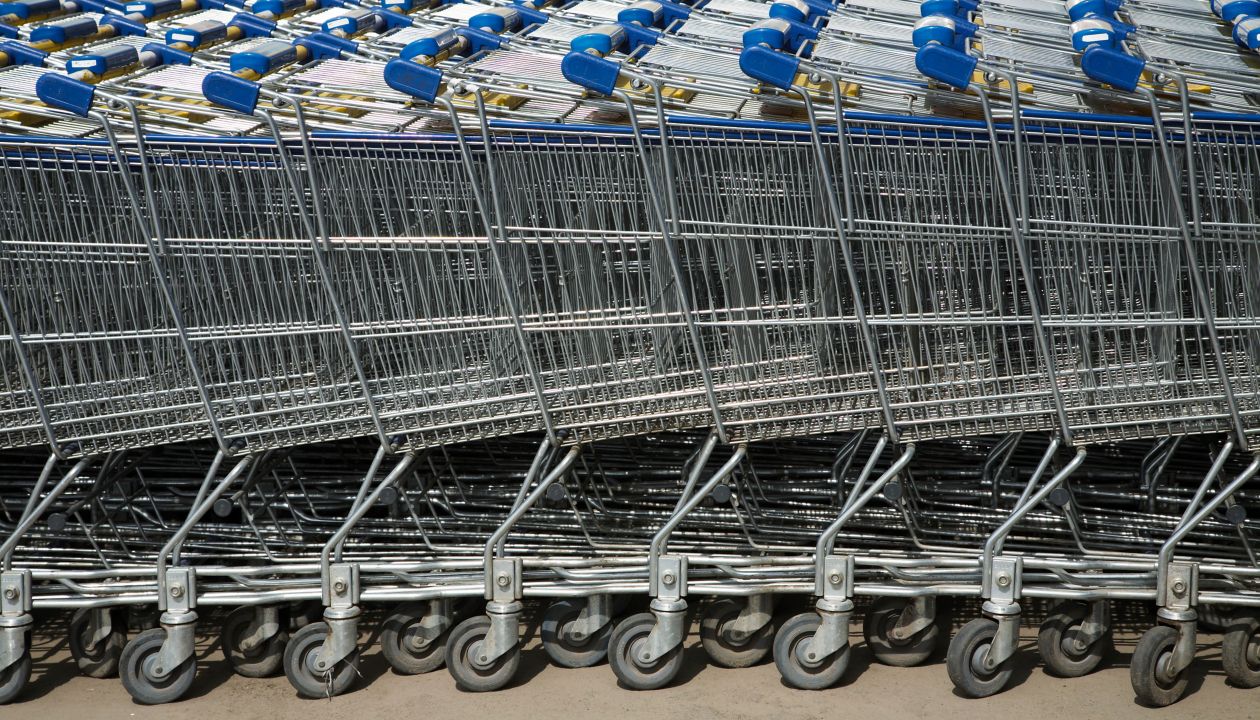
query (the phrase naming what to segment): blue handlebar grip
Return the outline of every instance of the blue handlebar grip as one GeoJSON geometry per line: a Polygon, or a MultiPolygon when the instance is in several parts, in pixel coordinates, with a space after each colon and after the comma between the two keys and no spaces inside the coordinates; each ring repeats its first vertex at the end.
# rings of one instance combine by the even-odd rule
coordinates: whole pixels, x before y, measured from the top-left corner
{"type": "Polygon", "coordinates": [[[1086,75],[1090,78],[1128,92],[1135,90],[1146,64],[1144,60],[1127,54],[1119,50],[1098,46],[1086,50],[1081,57],[1081,66],[1086,75]]]}
{"type": "Polygon", "coordinates": [[[130,66],[139,62],[139,57],[136,47],[129,45],[114,45],[94,52],[71,58],[66,63],[65,68],[67,73],[74,73],[86,71],[98,76],[103,76],[113,70],[130,66]]]}
{"type": "Polygon", "coordinates": [[[61,9],[60,0],[19,0],[15,2],[0,2],[0,16],[12,15],[22,20],[28,20],[32,17],[51,14],[61,9]]]}
{"type": "Polygon", "coordinates": [[[539,25],[546,24],[549,20],[551,16],[547,13],[533,8],[521,2],[516,2],[513,6],[521,18],[524,25],[539,25]]]}
{"type": "Polygon", "coordinates": [[[90,17],[77,17],[71,19],[42,25],[31,30],[29,37],[29,42],[36,42],[49,41],[60,46],[70,40],[90,36],[96,33],[98,29],[97,22],[90,17]]]}
{"type": "Polygon", "coordinates": [[[978,63],[976,58],[954,48],[936,44],[932,44],[919,49],[916,54],[916,68],[924,75],[960,89],[965,89],[970,85],[973,73],[978,63]]]}
{"type": "Polygon", "coordinates": [[[464,54],[468,56],[474,55],[484,50],[497,50],[505,41],[499,36],[495,34],[469,27],[456,28],[457,33],[468,41],[469,47],[464,54]]]}
{"type": "Polygon", "coordinates": [[[739,66],[744,73],[752,78],[783,90],[789,90],[799,70],[800,59],[794,55],[778,52],[764,46],[755,46],[744,49],[740,55],[739,66]]]}
{"type": "Polygon", "coordinates": [[[378,17],[384,25],[385,29],[390,30],[402,27],[411,27],[413,23],[411,18],[406,15],[387,8],[382,8],[375,11],[378,17]]]}
{"type": "Polygon", "coordinates": [[[395,90],[420,99],[428,103],[434,102],[440,89],[443,74],[440,70],[403,59],[393,59],[386,64],[383,74],[386,84],[395,90]]]}
{"type": "Polygon", "coordinates": [[[1065,4],[1069,17],[1073,21],[1081,20],[1092,15],[1108,18],[1112,17],[1123,4],[1123,0],[1067,0],[1065,4]]]}
{"type": "Polygon", "coordinates": [[[12,65],[29,65],[38,66],[42,65],[48,53],[29,46],[23,43],[11,41],[0,42],[0,52],[6,53],[12,65]]]}
{"type": "Polygon", "coordinates": [[[1233,26],[1233,38],[1240,47],[1254,51],[1260,50],[1260,17],[1242,17],[1233,26]]]}
{"type": "Polygon", "coordinates": [[[621,69],[618,63],[584,52],[569,52],[563,59],[561,65],[562,73],[566,79],[573,83],[604,95],[611,95],[615,87],[621,69]]]}
{"type": "Polygon", "coordinates": [[[257,104],[260,92],[260,84],[225,72],[215,71],[205,76],[202,83],[202,95],[209,101],[247,115],[253,114],[257,104]]]}
{"type": "Polygon", "coordinates": [[[57,73],[45,73],[36,81],[36,93],[38,98],[48,106],[68,111],[80,116],[86,116],[90,110],[94,98],[95,86],[57,73]]]}
{"type": "Polygon", "coordinates": [[[236,14],[228,24],[228,27],[240,27],[247,37],[270,37],[277,27],[277,23],[245,12],[236,14]]]}
{"type": "Polygon", "coordinates": [[[20,35],[19,30],[15,27],[6,23],[0,22],[0,38],[9,39],[15,39],[20,35]]]}
{"type": "Polygon", "coordinates": [[[157,55],[161,60],[161,64],[166,65],[191,65],[193,55],[191,53],[179,50],[162,43],[153,42],[145,45],[141,48],[141,52],[148,52],[157,55]]]}
{"type": "Polygon", "coordinates": [[[1211,10],[1220,18],[1233,24],[1239,17],[1251,17],[1260,15],[1260,3],[1256,0],[1211,0],[1211,10]]]}
{"type": "Polygon", "coordinates": [[[117,15],[111,15],[103,18],[100,22],[100,27],[114,27],[120,36],[143,36],[147,34],[147,28],[145,24],[117,15]]]}
{"type": "Polygon", "coordinates": [[[89,11],[101,13],[116,12],[123,12],[123,6],[119,3],[112,0],[75,0],[75,4],[80,11],[89,11]]]}
{"type": "Polygon", "coordinates": [[[306,37],[294,41],[295,46],[303,46],[309,50],[314,60],[339,59],[343,52],[351,54],[357,53],[358,43],[317,31],[306,37]]]}
{"type": "Polygon", "coordinates": [[[288,65],[297,61],[297,49],[295,45],[281,40],[271,40],[256,45],[251,50],[234,53],[229,58],[229,68],[233,73],[248,69],[260,76],[265,75],[278,68],[288,65]]]}
{"type": "Polygon", "coordinates": [[[422,55],[433,58],[439,57],[443,54],[451,51],[458,46],[460,37],[454,29],[448,28],[418,39],[411,42],[400,51],[399,57],[405,61],[422,55]]]}

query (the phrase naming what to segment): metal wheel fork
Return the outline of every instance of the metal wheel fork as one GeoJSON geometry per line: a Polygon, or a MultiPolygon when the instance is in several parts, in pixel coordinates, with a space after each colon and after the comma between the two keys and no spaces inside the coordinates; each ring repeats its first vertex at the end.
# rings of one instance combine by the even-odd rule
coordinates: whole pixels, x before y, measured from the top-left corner
{"type": "Polygon", "coordinates": [[[1178,637],[1174,650],[1161,660],[1157,669],[1163,680],[1173,680],[1193,662],[1197,643],[1197,612],[1199,569],[1197,562],[1173,562],[1173,555],[1178,544],[1195,528],[1227,501],[1260,470],[1260,455],[1256,455],[1247,467],[1200,508],[1196,509],[1206,494],[1207,487],[1216,477],[1211,473],[1200,487],[1177,528],[1160,549],[1157,567],[1157,620],[1178,630],[1178,637]]]}
{"type": "Polygon", "coordinates": [[[242,633],[239,644],[241,650],[247,653],[263,645],[269,640],[277,635],[280,629],[280,616],[279,607],[275,605],[263,605],[255,608],[253,618],[242,633]]]}
{"type": "MultiPolygon", "coordinates": [[[[513,510],[487,541],[484,552],[486,612],[491,624],[486,639],[479,645],[477,663],[490,664],[513,650],[520,642],[519,630],[523,591],[523,565],[520,558],[499,557],[505,550],[506,539],[513,528],[554,483],[568,473],[580,453],[580,446],[573,446],[561,459],[554,468],[547,473],[527,495],[519,496],[513,510]]],[[[525,493],[531,478],[540,474],[543,463],[550,455],[551,441],[547,440],[540,449],[521,489],[521,493],[525,493]]]]}
{"type": "Polygon", "coordinates": [[[867,486],[868,481],[889,442],[889,436],[883,435],[863,468],[848,501],[835,521],[820,535],[815,548],[816,567],[815,592],[819,597],[815,607],[821,619],[820,627],[800,648],[802,662],[807,665],[819,663],[848,646],[849,623],[854,607],[853,601],[855,561],[852,555],[831,555],[836,539],[847,523],[908,466],[915,453],[915,444],[909,444],[889,468],[867,486]]]}
{"type": "Polygon", "coordinates": [[[730,476],[744,459],[748,448],[742,444],[737,446],[731,457],[709,480],[682,503],[654,536],[649,549],[649,593],[652,597],[650,609],[656,620],[644,643],[638,660],[647,666],[665,656],[683,643],[687,633],[686,622],[687,556],[666,555],[669,537],[691,512],[720,484],[730,476]]]}
{"type": "Polygon", "coordinates": [[[194,655],[195,629],[198,616],[195,610],[197,597],[195,569],[190,567],[168,567],[179,561],[180,549],[193,528],[227,490],[254,465],[255,456],[247,456],[241,459],[223,478],[211,487],[225,454],[220,451],[212,463],[188,517],[159,553],[156,568],[159,591],[160,626],[167,632],[158,652],[146,666],[145,673],[155,679],[162,679],[194,655]]]}
{"type": "Polygon", "coordinates": [[[576,618],[563,631],[566,636],[576,642],[580,643],[593,636],[612,621],[612,596],[607,594],[596,594],[587,598],[583,607],[576,618]]]}
{"type": "Polygon", "coordinates": [[[897,641],[903,641],[912,638],[918,633],[932,625],[936,618],[936,595],[922,595],[913,597],[899,616],[897,621],[887,634],[890,638],[897,641]]]}
{"type": "Polygon", "coordinates": [[[388,450],[383,446],[377,452],[361,486],[351,513],[330,539],[325,544],[321,552],[321,598],[325,607],[323,618],[329,628],[325,640],[313,661],[315,670],[329,674],[338,662],[354,653],[358,645],[358,620],[362,613],[360,602],[360,569],[358,564],[342,562],[342,553],[344,541],[370,509],[405,475],[417,457],[415,452],[405,452],[389,473],[371,492],[367,492],[388,450]]]}
{"type": "Polygon", "coordinates": [[[26,653],[27,635],[34,624],[31,570],[12,570],[12,556],[20,541],[65,491],[93,462],[93,458],[82,458],[57,482],[43,499],[39,499],[50,479],[58,458],[57,454],[51,454],[34,486],[19,523],[0,547],[0,640],[0,670],[8,668],[21,660],[26,653]]]}
{"type": "Polygon", "coordinates": [[[1080,448],[1071,460],[1038,489],[1038,484],[1046,472],[1061,443],[1056,437],[1051,442],[1015,508],[1005,521],[986,539],[982,556],[982,613],[997,622],[997,633],[980,663],[985,672],[993,671],[1012,657],[1018,645],[1021,609],[1019,602],[1022,592],[1023,558],[1018,556],[997,556],[1003,542],[1017,524],[1075,472],[1086,459],[1086,450],[1080,448]]]}

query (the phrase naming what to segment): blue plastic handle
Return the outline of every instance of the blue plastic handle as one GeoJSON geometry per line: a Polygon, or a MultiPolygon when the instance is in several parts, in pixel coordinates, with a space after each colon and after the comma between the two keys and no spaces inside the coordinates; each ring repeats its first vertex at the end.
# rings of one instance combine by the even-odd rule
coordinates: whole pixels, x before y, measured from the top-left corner
{"type": "Polygon", "coordinates": [[[1144,60],[1127,54],[1119,50],[1098,46],[1088,48],[1081,57],[1081,67],[1088,77],[1095,80],[1129,92],[1135,91],[1146,64],[1144,60]]]}
{"type": "Polygon", "coordinates": [[[111,15],[103,18],[100,22],[100,27],[112,27],[117,31],[120,36],[143,36],[147,34],[147,28],[145,24],[117,15],[111,15]]]}
{"type": "Polygon", "coordinates": [[[741,51],[739,64],[741,69],[747,76],[783,90],[789,89],[798,72],[801,59],[795,56],[779,52],[763,46],[753,46],[741,51]]]}
{"type": "Polygon", "coordinates": [[[978,62],[976,58],[952,47],[936,44],[931,44],[919,49],[916,54],[916,68],[924,75],[960,89],[965,89],[970,85],[973,74],[978,62]]]}
{"type": "Polygon", "coordinates": [[[1249,16],[1240,18],[1235,22],[1233,30],[1233,38],[1240,47],[1253,51],[1260,50],[1260,17],[1249,16]]]}
{"type": "Polygon", "coordinates": [[[38,98],[48,106],[68,111],[80,116],[87,116],[91,108],[96,88],[92,85],[58,73],[45,73],[36,81],[36,93],[38,98]]]}
{"type": "Polygon", "coordinates": [[[154,42],[144,45],[141,49],[142,52],[149,52],[157,55],[160,59],[162,65],[191,65],[193,55],[188,52],[182,51],[161,43],[154,42]]]}
{"type": "Polygon", "coordinates": [[[25,65],[40,66],[49,54],[20,42],[4,41],[0,43],[0,52],[4,52],[9,58],[11,65],[25,65]]]}
{"type": "Polygon", "coordinates": [[[383,75],[387,85],[395,90],[420,99],[428,103],[433,103],[440,89],[443,74],[440,70],[403,59],[393,59],[386,64],[383,75]]]}
{"type": "Polygon", "coordinates": [[[205,76],[202,83],[202,94],[209,101],[247,115],[253,114],[256,108],[260,92],[260,84],[225,72],[215,71],[205,76]]]}
{"type": "Polygon", "coordinates": [[[562,75],[571,82],[604,95],[611,95],[616,85],[620,72],[620,64],[585,52],[568,52],[561,62],[562,75]]]}

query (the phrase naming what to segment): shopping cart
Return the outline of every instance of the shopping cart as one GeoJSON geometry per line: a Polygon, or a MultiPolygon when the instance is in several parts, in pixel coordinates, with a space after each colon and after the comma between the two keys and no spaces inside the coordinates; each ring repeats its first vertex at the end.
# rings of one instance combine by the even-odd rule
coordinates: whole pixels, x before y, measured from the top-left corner
{"type": "MultiPolygon", "coordinates": [[[[943,597],[979,598],[984,612],[951,640],[946,667],[963,694],[988,696],[1008,684],[1023,603],[1055,600],[1038,642],[1045,662],[1063,676],[1089,673],[1108,649],[1112,600],[1155,600],[1161,621],[1140,643],[1131,670],[1140,701],[1166,705],[1183,695],[1200,606],[1234,612],[1223,657],[1237,683],[1256,686],[1256,567],[1243,491],[1259,466],[1252,191],[1251,60],[1226,42],[1190,58],[1214,19],[1206,5],[1051,3],[619,3],[591,0],[552,7],[528,5],[319,9],[240,29],[225,43],[148,50],[163,62],[86,84],[52,69],[0,73],[14,112],[0,170],[21,199],[5,215],[6,447],[52,446],[54,456],[14,486],[18,514],[5,549],[30,558],[6,574],[5,685],[20,691],[31,607],[78,607],[79,657],[115,656],[127,689],[143,703],[177,700],[193,682],[192,636],[197,606],[238,605],[223,633],[228,660],[247,675],[284,670],[303,696],[337,695],[354,682],[364,606],[394,603],[381,632],[387,659],[403,673],[447,667],[465,689],[497,690],[517,673],[525,600],[553,599],[542,618],[544,648],[562,666],[608,661],[625,687],[658,688],[677,676],[691,598],[701,598],[701,640],[714,662],[738,668],[771,655],[790,686],[830,688],[848,668],[848,626],[858,596],[874,597],[863,631],[877,659],[894,665],[923,662],[945,635],[943,597]],[[101,496],[79,489],[86,472],[115,489],[130,456],[192,444],[211,457],[197,494],[166,500],[183,520],[122,574],[110,563],[128,537],[83,531],[98,552],[65,567],[37,567],[48,539],[36,529],[64,496],[79,516],[101,496]],[[319,484],[275,479],[277,462],[365,438],[344,477],[319,484]],[[156,604],[162,625],[120,645],[112,607],[156,604]],[[297,602],[323,606],[323,619],[287,633],[284,611],[297,602]],[[243,524],[221,542],[198,542],[218,512],[243,524]],[[795,598],[814,598],[807,611],[775,619],[795,598]],[[633,596],[651,598],[647,613],[628,614],[633,596]],[[247,570],[228,559],[249,546],[247,570]]],[[[122,490],[111,514],[148,500],[122,490]]]]}

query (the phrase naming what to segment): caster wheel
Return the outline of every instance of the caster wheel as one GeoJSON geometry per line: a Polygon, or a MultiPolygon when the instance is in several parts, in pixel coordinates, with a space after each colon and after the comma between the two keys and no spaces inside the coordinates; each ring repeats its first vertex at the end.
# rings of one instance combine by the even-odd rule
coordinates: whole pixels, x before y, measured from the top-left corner
{"type": "Polygon", "coordinates": [[[1243,688],[1251,688],[1260,687],[1260,619],[1253,617],[1241,617],[1227,628],[1222,647],[1222,659],[1225,672],[1232,684],[1243,688]]]}
{"type": "Polygon", "coordinates": [[[316,669],[315,664],[328,632],[327,624],[323,622],[306,624],[290,638],[283,655],[285,674],[290,683],[302,697],[313,698],[333,697],[343,694],[349,690],[359,675],[357,665],[360,654],[358,648],[347,657],[339,661],[329,670],[316,669]]]}
{"type": "Polygon", "coordinates": [[[1175,676],[1170,676],[1166,669],[1179,635],[1177,628],[1159,624],[1145,632],[1135,647],[1131,661],[1130,670],[1131,682],[1138,702],[1149,707],[1163,707],[1177,702],[1185,693],[1188,682],[1188,674],[1184,670],[1175,676]]]}
{"type": "Polygon", "coordinates": [[[820,659],[811,659],[806,656],[806,647],[818,630],[822,621],[816,612],[805,612],[792,617],[781,626],[775,636],[773,649],[775,664],[785,682],[793,688],[812,690],[824,690],[837,684],[848,667],[851,652],[848,644],[835,653],[820,659]]]}
{"type": "Polygon", "coordinates": [[[947,670],[950,678],[960,693],[969,698],[981,698],[993,695],[1003,690],[1011,678],[1013,667],[1009,659],[996,667],[986,668],[983,663],[996,635],[998,627],[997,621],[986,618],[978,618],[964,625],[950,643],[947,655],[947,670]]]}
{"type": "Polygon", "coordinates": [[[154,677],[155,665],[161,647],[166,638],[166,629],[154,628],[140,633],[127,643],[122,652],[119,663],[119,673],[123,686],[136,702],[146,705],[164,704],[181,699],[190,689],[196,674],[196,657],[189,657],[162,677],[154,677]]]}
{"type": "Polygon", "coordinates": [[[498,690],[506,686],[514,677],[519,667],[521,657],[519,644],[497,659],[483,663],[479,657],[480,646],[489,635],[491,620],[483,614],[465,620],[451,630],[446,645],[445,660],[448,670],[460,688],[473,692],[485,692],[498,690]]]}
{"type": "Polygon", "coordinates": [[[652,663],[644,663],[640,657],[646,646],[647,639],[656,622],[655,614],[648,612],[630,616],[618,624],[611,634],[609,648],[609,663],[615,675],[624,687],[635,690],[657,689],[668,684],[677,676],[682,664],[682,644],[652,663]]]}
{"type": "Polygon", "coordinates": [[[1112,648],[1110,627],[1099,638],[1087,646],[1077,640],[1080,628],[1090,611],[1089,605],[1077,602],[1065,602],[1052,609],[1040,628],[1038,636],[1038,647],[1040,655],[1048,670],[1054,675],[1065,678],[1080,677],[1093,672],[1112,648]]]}
{"type": "Polygon", "coordinates": [[[244,635],[255,616],[255,609],[243,606],[231,612],[224,621],[221,631],[221,647],[224,657],[237,675],[250,678],[260,678],[273,676],[282,670],[284,659],[284,650],[288,640],[288,632],[281,627],[276,634],[250,650],[246,650],[241,647],[244,635]]]}
{"type": "Polygon", "coordinates": [[[863,632],[866,644],[877,661],[888,666],[907,667],[919,665],[926,661],[936,649],[941,634],[940,623],[936,620],[910,637],[902,639],[893,638],[891,634],[909,602],[894,598],[880,598],[873,603],[864,617],[863,632]]]}
{"type": "Polygon", "coordinates": [[[579,600],[566,599],[552,603],[544,613],[541,626],[541,635],[544,648],[553,663],[560,667],[571,668],[589,667],[601,662],[607,655],[614,623],[608,623],[591,635],[580,640],[574,638],[571,633],[571,626],[584,608],[584,603],[579,600]]]}
{"type": "Polygon", "coordinates": [[[384,621],[380,637],[382,653],[390,666],[397,672],[404,675],[416,675],[430,672],[441,668],[445,661],[445,650],[449,629],[436,638],[426,641],[418,634],[421,622],[425,619],[429,608],[428,603],[405,603],[397,607],[384,621]]]}
{"type": "Polygon", "coordinates": [[[728,668],[740,668],[753,666],[761,662],[771,653],[774,637],[774,626],[772,621],[746,637],[732,638],[728,628],[746,605],[742,602],[732,599],[721,599],[709,605],[701,618],[700,631],[701,643],[709,657],[716,665],[728,668]]]}
{"type": "Polygon", "coordinates": [[[18,697],[28,682],[31,674],[32,664],[30,653],[26,651],[19,660],[0,671],[0,705],[9,703],[18,697]]]}
{"type": "Polygon", "coordinates": [[[125,623],[121,613],[111,612],[111,633],[93,645],[89,634],[91,630],[91,610],[79,610],[74,615],[70,623],[68,634],[69,649],[80,671],[86,676],[99,679],[117,676],[121,655],[126,644],[125,623]]]}

